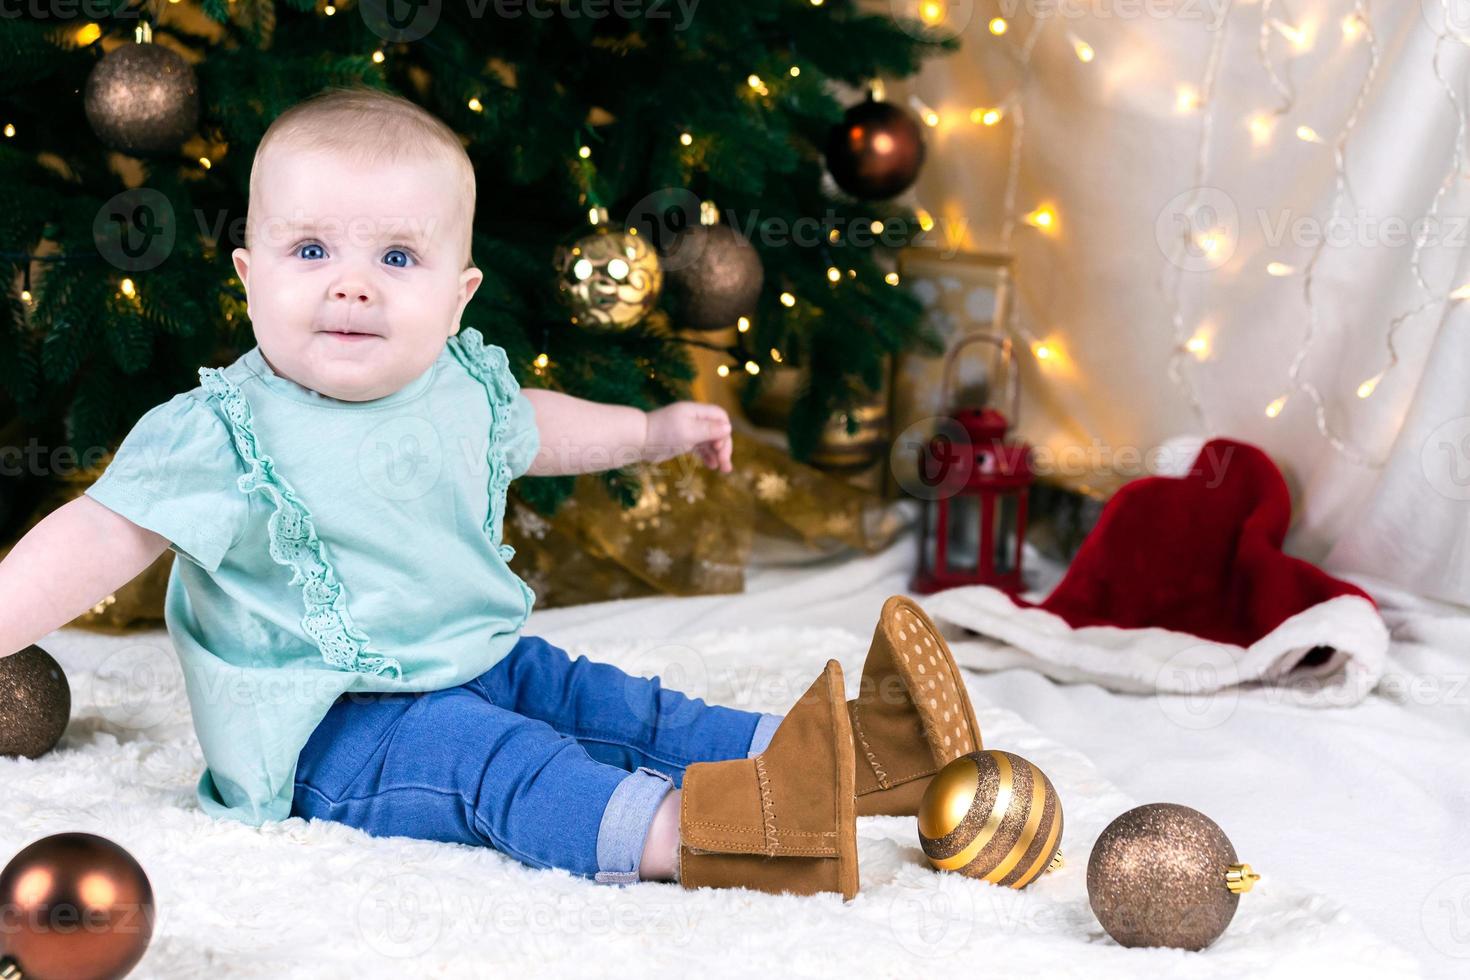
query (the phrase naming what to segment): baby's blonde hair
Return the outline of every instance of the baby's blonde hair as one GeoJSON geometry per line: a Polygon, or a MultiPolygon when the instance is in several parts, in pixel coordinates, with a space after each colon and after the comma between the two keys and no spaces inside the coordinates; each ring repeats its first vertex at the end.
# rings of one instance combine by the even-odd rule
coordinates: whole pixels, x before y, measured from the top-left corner
{"type": "MultiPolygon", "coordinates": [[[[328,88],[286,109],[271,123],[257,147],[251,169],[249,193],[255,199],[268,148],[274,145],[342,153],[356,163],[371,165],[409,159],[444,159],[459,171],[459,190],[464,200],[465,234],[463,245],[466,269],[474,265],[470,254],[476,193],[475,172],[460,137],[445,123],[405,97],[364,86],[328,88]]],[[[247,248],[251,225],[247,211],[247,248]]]]}

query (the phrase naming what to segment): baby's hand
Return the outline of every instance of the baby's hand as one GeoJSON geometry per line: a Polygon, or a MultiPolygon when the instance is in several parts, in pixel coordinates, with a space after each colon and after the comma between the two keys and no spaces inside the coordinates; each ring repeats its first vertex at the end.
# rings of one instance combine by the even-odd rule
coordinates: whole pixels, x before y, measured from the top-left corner
{"type": "Polygon", "coordinates": [[[709,468],[728,472],[732,471],[732,425],[725,410],[716,405],[690,401],[680,401],[649,412],[643,458],[650,462],[660,462],[694,450],[709,468]]]}

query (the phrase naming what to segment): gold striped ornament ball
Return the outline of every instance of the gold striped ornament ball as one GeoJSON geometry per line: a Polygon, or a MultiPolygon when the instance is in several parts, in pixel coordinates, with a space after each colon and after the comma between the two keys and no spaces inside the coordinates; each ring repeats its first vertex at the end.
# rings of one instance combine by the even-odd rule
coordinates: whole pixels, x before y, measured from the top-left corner
{"type": "Polygon", "coordinates": [[[920,844],[930,863],[938,870],[955,871],[967,876],[1018,889],[1024,888],[1059,860],[1063,825],[1062,807],[1055,789],[1040,768],[1015,754],[997,750],[981,750],[954,758],[935,775],[926,790],[917,813],[920,844]]]}

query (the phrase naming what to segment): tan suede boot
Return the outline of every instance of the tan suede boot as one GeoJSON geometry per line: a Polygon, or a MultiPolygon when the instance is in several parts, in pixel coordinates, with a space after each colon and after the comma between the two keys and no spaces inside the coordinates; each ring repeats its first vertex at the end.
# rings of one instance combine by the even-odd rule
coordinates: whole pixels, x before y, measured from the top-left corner
{"type": "Polygon", "coordinates": [[[683,887],[745,887],[773,893],[810,894],[829,891],[841,893],[846,901],[858,893],[854,785],[855,759],[841,666],[830,659],[822,675],[787,713],[764,751],[752,758],[690,764],[684,774],[680,817],[679,882],[683,887]]]}
{"type": "Polygon", "coordinates": [[[937,627],[913,600],[897,594],[885,601],[866,660],[858,697],[847,703],[856,744],[856,811],[858,815],[916,815],[922,796],[934,774],[950,760],[982,748],[981,734],[959,669],[937,627]]]}

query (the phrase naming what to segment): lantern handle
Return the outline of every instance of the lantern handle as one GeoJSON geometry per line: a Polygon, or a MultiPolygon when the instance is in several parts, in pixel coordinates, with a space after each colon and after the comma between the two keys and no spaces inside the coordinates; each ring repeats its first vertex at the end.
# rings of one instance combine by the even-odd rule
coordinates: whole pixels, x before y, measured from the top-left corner
{"type": "Polygon", "coordinates": [[[974,342],[983,342],[992,344],[999,348],[1006,361],[1006,397],[1010,407],[1008,421],[1013,426],[1017,424],[1019,413],[1019,390],[1016,357],[1012,338],[977,332],[964,338],[947,353],[942,390],[942,404],[947,408],[953,406],[953,374],[960,352],[968,345],[974,342]]]}

